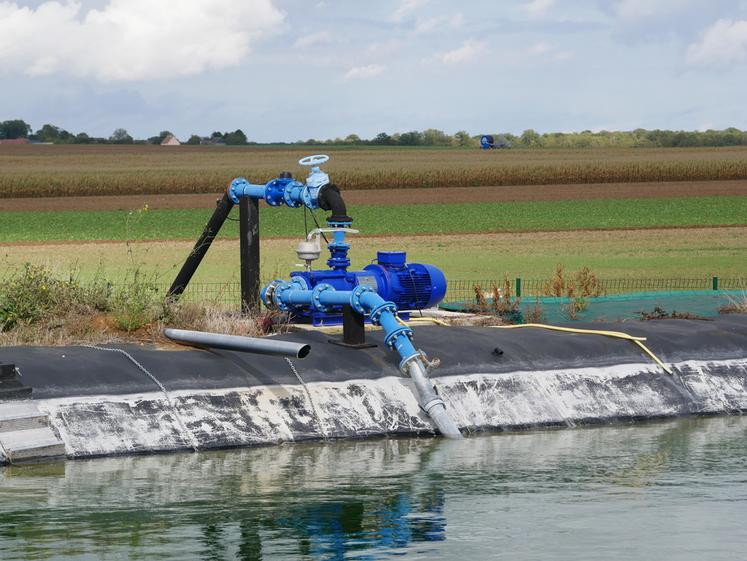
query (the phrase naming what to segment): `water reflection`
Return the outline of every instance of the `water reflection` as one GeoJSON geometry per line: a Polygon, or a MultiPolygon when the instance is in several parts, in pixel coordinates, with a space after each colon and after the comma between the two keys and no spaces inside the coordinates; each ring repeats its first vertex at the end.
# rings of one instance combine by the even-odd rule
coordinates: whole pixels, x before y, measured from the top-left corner
{"type": "Polygon", "coordinates": [[[656,424],[481,436],[458,442],[429,439],[402,439],[286,445],[252,449],[173,455],[112,458],[0,469],[0,559],[192,559],[379,559],[406,553],[409,558],[491,558],[491,548],[526,548],[513,538],[516,528],[546,517],[548,521],[572,504],[578,518],[598,519],[600,505],[617,504],[631,509],[630,499],[653,491],[666,499],[669,487],[685,487],[690,498],[704,492],[704,483],[727,486],[729,500],[745,500],[747,422],[742,418],[680,420],[656,424]],[[553,506],[546,512],[536,510],[541,502],[553,506]]]}

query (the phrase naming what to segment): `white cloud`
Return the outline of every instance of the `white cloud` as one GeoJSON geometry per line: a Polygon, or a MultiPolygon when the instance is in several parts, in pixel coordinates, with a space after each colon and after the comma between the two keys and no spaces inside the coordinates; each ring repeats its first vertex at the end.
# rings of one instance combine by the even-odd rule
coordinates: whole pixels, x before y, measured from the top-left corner
{"type": "Polygon", "coordinates": [[[679,12],[690,10],[694,8],[702,7],[702,0],[620,0],[615,6],[614,10],[617,17],[623,20],[632,21],[638,21],[653,18],[665,17],[670,16],[679,12]]]}
{"type": "Polygon", "coordinates": [[[486,46],[485,42],[480,42],[469,40],[464,43],[461,47],[441,54],[436,57],[445,64],[456,64],[470,61],[483,52],[486,46]]]}
{"type": "Polygon", "coordinates": [[[251,42],[283,20],[283,15],[270,0],[111,0],[100,9],[83,10],[81,3],[69,0],[63,2],[45,1],[35,9],[19,6],[16,2],[0,1],[0,71],[19,71],[34,76],[59,73],[94,77],[103,81],[147,80],[197,74],[211,68],[220,68],[238,64],[250,51],[251,42]]]}
{"type": "Polygon", "coordinates": [[[347,81],[355,79],[364,79],[373,77],[379,75],[385,71],[386,67],[379,64],[371,64],[364,66],[352,67],[344,76],[344,80],[347,81]]]}
{"type": "Polygon", "coordinates": [[[523,9],[527,12],[529,16],[534,17],[541,17],[555,4],[555,0],[532,0],[523,5],[523,9]]]}
{"type": "Polygon", "coordinates": [[[329,32],[323,31],[310,34],[301,37],[293,43],[296,48],[305,48],[317,45],[328,43],[332,41],[332,36],[329,32]]]}
{"type": "Polygon", "coordinates": [[[415,26],[415,33],[426,33],[431,32],[443,27],[459,28],[463,25],[464,17],[461,13],[457,13],[449,16],[445,15],[422,19],[418,19],[415,26]]]}
{"type": "Polygon", "coordinates": [[[694,65],[707,66],[724,66],[742,63],[747,61],[747,20],[734,20],[722,19],[713,24],[706,29],[700,41],[692,44],[688,48],[686,56],[687,62],[694,65]]]}
{"type": "Polygon", "coordinates": [[[401,0],[397,9],[391,14],[391,21],[399,22],[407,18],[419,9],[427,4],[429,0],[401,0]]]}
{"type": "Polygon", "coordinates": [[[575,52],[571,50],[563,50],[565,51],[560,51],[555,54],[554,59],[561,61],[569,61],[575,59],[575,52]]]}
{"type": "Polygon", "coordinates": [[[366,55],[375,60],[381,60],[399,54],[403,48],[403,42],[397,39],[392,39],[382,43],[373,43],[368,46],[365,51],[366,55]]]}
{"type": "Polygon", "coordinates": [[[543,42],[539,42],[529,48],[529,54],[536,55],[542,55],[547,53],[552,49],[547,43],[543,42]]]}

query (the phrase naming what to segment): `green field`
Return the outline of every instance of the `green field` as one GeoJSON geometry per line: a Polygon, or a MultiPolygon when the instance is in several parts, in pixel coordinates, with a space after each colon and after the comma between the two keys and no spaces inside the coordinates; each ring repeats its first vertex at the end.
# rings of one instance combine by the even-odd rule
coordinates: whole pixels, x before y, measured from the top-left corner
{"type": "MultiPolygon", "coordinates": [[[[542,279],[549,278],[558,262],[564,264],[568,270],[577,270],[587,265],[603,278],[674,278],[745,277],[745,256],[747,252],[747,227],[726,227],[720,228],[653,230],[617,230],[457,235],[427,235],[405,238],[399,236],[352,238],[352,270],[359,270],[375,258],[377,250],[407,250],[410,261],[431,263],[441,267],[451,280],[499,279],[503,276],[542,279]]],[[[160,283],[169,284],[193,246],[193,241],[158,241],[154,242],[111,242],[76,244],[44,244],[0,246],[0,276],[17,271],[27,262],[49,265],[64,277],[75,268],[82,279],[90,279],[99,271],[114,282],[120,282],[136,268],[158,278],[160,283]]],[[[225,239],[214,243],[193,280],[198,283],[234,282],[239,280],[238,241],[225,239]]],[[[298,239],[263,239],[261,251],[262,280],[288,276],[298,261],[294,251],[298,239]]],[[[325,250],[314,268],[324,268],[327,255],[325,250]]]]}
{"type": "MultiPolygon", "coordinates": [[[[398,206],[358,206],[351,211],[355,219],[354,226],[367,235],[480,233],[497,232],[548,231],[721,226],[747,224],[747,197],[725,197],[518,202],[504,203],[471,203],[398,206]]],[[[209,217],[209,210],[181,210],[48,212],[0,212],[0,243],[48,241],[196,239],[209,217]]],[[[280,208],[262,208],[260,218],[263,237],[297,237],[304,233],[303,212],[296,209],[280,208]]],[[[228,220],[222,232],[223,237],[237,237],[239,223],[228,220]]]]}

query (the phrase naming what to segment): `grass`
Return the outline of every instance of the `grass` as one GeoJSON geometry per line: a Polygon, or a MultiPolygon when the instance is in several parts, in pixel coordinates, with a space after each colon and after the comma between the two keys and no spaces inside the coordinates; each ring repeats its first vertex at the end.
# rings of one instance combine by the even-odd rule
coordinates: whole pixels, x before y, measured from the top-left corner
{"type": "MultiPolygon", "coordinates": [[[[372,235],[401,234],[440,234],[530,231],[557,231],[634,228],[691,227],[736,225],[747,225],[747,196],[683,198],[475,203],[392,206],[356,206],[354,225],[364,233],[372,235]]],[[[177,210],[28,212],[0,212],[0,243],[48,241],[196,239],[209,217],[209,210],[181,209],[177,210]]],[[[298,236],[303,233],[303,212],[286,208],[265,208],[259,213],[263,237],[298,236]]],[[[224,237],[238,237],[238,222],[229,220],[220,234],[224,237]]]]}
{"type": "Polygon", "coordinates": [[[287,169],[304,178],[306,170],[296,165],[298,158],[312,153],[329,153],[333,158],[325,167],[335,182],[347,189],[449,187],[488,185],[508,185],[747,179],[747,147],[654,149],[643,148],[482,151],[474,148],[338,147],[323,146],[281,147],[43,146],[3,146],[0,150],[0,197],[28,197],[120,194],[217,192],[225,188],[233,177],[244,176],[255,182],[265,182],[287,169]]]}
{"type": "Polygon", "coordinates": [[[59,275],[48,267],[28,263],[0,280],[0,346],[31,344],[57,345],[74,343],[133,340],[163,343],[162,328],[167,327],[217,331],[229,334],[260,335],[273,326],[272,316],[262,313],[241,317],[214,302],[205,301],[198,303],[165,299],[163,291],[153,282],[154,277],[137,269],[130,270],[124,281],[116,285],[101,275],[93,282],[82,282],[77,276],[69,274],[59,275]]]}
{"type": "MultiPolygon", "coordinates": [[[[367,237],[352,240],[352,270],[360,270],[374,258],[377,250],[407,250],[409,260],[434,264],[444,269],[449,280],[500,279],[504,276],[549,279],[558,263],[564,264],[567,270],[578,270],[588,265],[600,278],[674,278],[745,277],[744,257],[747,253],[747,227],[684,230],[586,231],[460,235],[426,235],[404,239],[400,237],[367,237]]],[[[153,273],[161,284],[169,284],[192,247],[193,241],[117,242],[77,244],[0,245],[0,271],[20,270],[26,261],[49,265],[64,273],[72,267],[79,269],[81,279],[92,279],[101,270],[114,282],[121,283],[133,266],[153,273]]],[[[223,239],[215,242],[194,278],[195,283],[236,282],[239,278],[238,241],[223,239]]],[[[296,267],[295,240],[265,238],[261,245],[261,267],[263,280],[286,276],[296,267]]],[[[315,263],[316,268],[325,268],[326,250],[321,259],[315,263]]]]}

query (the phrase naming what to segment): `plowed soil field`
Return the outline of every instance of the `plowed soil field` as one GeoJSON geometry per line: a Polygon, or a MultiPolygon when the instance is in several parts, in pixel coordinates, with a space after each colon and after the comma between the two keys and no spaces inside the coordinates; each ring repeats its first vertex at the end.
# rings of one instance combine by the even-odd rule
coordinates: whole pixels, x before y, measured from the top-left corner
{"type": "MultiPolygon", "coordinates": [[[[435,203],[501,202],[524,201],[655,198],[713,196],[747,196],[747,180],[719,181],[667,182],[578,184],[502,186],[443,188],[418,188],[345,191],[342,185],[345,200],[349,207],[357,205],[405,205],[435,203]]],[[[132,210],[147,206],[153,209],[184,209],[203,208],[210,210],[221,193],[209,194],[194,194],[98,196],[79,196],[0,199],[0,211],[132,210]]]]}

